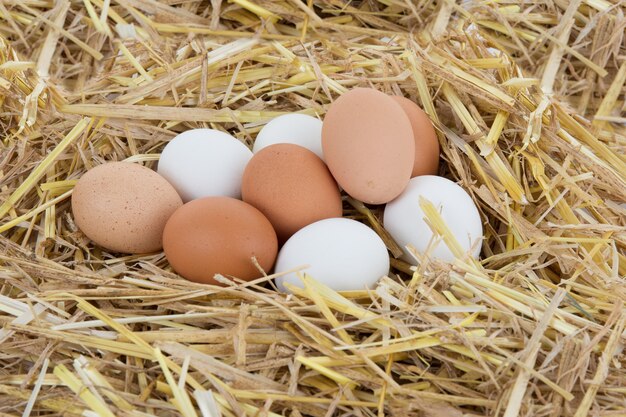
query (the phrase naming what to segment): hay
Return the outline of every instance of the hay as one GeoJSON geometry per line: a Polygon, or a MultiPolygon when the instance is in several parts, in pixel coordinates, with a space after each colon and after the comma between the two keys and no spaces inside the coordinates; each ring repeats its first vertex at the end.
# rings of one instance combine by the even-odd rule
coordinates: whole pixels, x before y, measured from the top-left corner
{"type": "MultiPolygon", "coordinates": [[[[624,2],[601,0],[526,2],[378,1],[118,0],[4,0],[0,2],[0,90],[2,141],[0,159],[0,415],[171,416],[296,416],[517,416],[626,416],[626,309],[626,170],[624,2]],[[394,259],[394,271],[373,290],[338,294],[307,278],[305,287],[286,297],[257,282],[244,285],[228,280],[225,289],[186,282],[173,274],[161,253],[121,257],[92,246],[74,225],[68,208],[72,186],[85,170],[104,161],[129,159],[153,167],[164,144],[178,132],[197,127],[224,129],[249,144],[265,122],[280,113],[298,111],[322,117],[331,100],[353,86],[372,86],[386,92],[406,95],[421,104],[436,125],[443,150],[441,174],[460,182],[475,199],[486,225],[482,262],[447,265],[429,261],[420,254],[417,269],[394,259]]],[[[373,224],[396,255],[400,251],[379,226],[380,210],[349,200],[345,214],[373,224]]],[[[424,202],[432,227],[454,246],[435,210],[424,202]]]]}

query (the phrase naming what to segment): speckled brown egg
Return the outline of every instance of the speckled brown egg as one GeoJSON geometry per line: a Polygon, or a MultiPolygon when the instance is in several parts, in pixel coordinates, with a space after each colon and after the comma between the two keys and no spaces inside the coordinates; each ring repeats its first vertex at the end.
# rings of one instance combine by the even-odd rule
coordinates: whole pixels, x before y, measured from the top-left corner
{"type": "Polygon", "coordinates": [[[249,280],[261,277],[262,273],[257,268],[252,260],[253,256],[264,271],[268,271],[272,268],[277,254],[278,246],[276,234],[269,220],[258,210],[245,202],[228,197],[207,197],[188,202],[176,211],[167,222],[163,235],[164,252],[172,268],[179,274],[189,280],[202,283],[217,284],[213,277],[217,274],[249,280]]]}
{"type": "Polygon", "coordinates": [[[365,88],[357,88],[345,93],[332,103],[324,119],[322,133],[322,146],[325,160],[332,174],[342,188],[353,197],[366,203],[377,204],[385,203],[395,198],[403,191],[411,177],[415,156],[415,145],[412,128],[408,118],[400,105],[388,95],[373,89],[365,88]]]}
{"type": "Polygon", "coordinates": [[[436,175],[438,171],[440,150],[438,141],[435,130],[431,121],[425,112],[414,102],[407,98],[400,96],[391,96],[403,109],[407,116],[412,126],[413,137],[415,142],[415,160],[411,177],[415,177],[421,175],[436,175]]]}
{"type": "Polygon", "coordinates": [[[182,206],[182,200],[172,186],[162,177],[150,169],[134,163],[114,162],[100,165],[86,172],[77,182],[72,195],[72,210],[75,223],[83,233],[95,243],[111,251],[129,253],[145,253],[157,251],[162,248],[162,235],[166,222],[175,210],[182,206]]]}
{"type": "Polygon", "coordinates": [[[329,218],[342,216],[342,202],[338,186],[322,160],[312,151],[295,144],[282,143],[265,147],[251,158],[244,172],[242,183],[242,198],[262,212],[274,226],[280,242],[286,241],[289,237],[302,228],[316,221],[329,218]]]}

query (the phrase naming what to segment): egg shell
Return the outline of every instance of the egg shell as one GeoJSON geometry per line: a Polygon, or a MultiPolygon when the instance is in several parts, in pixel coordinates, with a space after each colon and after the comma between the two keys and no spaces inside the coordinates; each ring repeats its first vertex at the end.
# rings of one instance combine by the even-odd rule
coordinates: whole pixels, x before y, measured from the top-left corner
{"type": "Polygon", "coordinates": [[[325,160],[332,174],[343,189],[351,196],[366,203],[377,204],[386,203],[399,195],[406,186],[411,176],[415,157],[415,144],[410,122],[401,106],[389,96],[374,89],[357,88],[345,93],[332,103],[325,117],[322,132],[322,143],[325,160]]]}
{"type": "MultiPolygon", "coordinates": [[[[275,270],[279,273],[309,265],[302,271],[319,282],[337,291],[359,290],[372,287],[380,278],[388,273],[390,264],[387,250],[383,241],[372,229],[357,221],[344,218],[333,218],[318,221],[307,226],[296,233],[286,242],[279,252],[275,270]]],[[[288,291],[284,283],[302,287],[302,282],[298,277],[297,272],[291,272],[276,278],[276,283],[281,291],[288,291]]]]}
{"type": "Polygon", "coordinates": [[[342,216],[342,202],[338,186],[322,160],[309,150],[295,144],[275,144],[263,149],[251,159],[244,172],[242,184],[242,199],[257,208],[270,220],[279,238],[279,242],[283,242],[300,229],[318,220],[342,216]]]}
{"type": "Polygon", "coordinates": [[[255,266],[252,260],[253,255],[264,270],[268,271],[272,268],[277,254],[278,246],[276,234],[270,223],[260,211],[245,202],[227,197],[206,197],[186,203],[173,214],[167,223],[163,235],[163,243],[165,255],[173,269],[188,280],[202,283],[215,284],[214,275],[219,274],[249,280],[261,277],[261,273],[255,266]]]}
{"type": "Polygon", "coordinates": [[[308,149],[313,152],[319,157],[323,159],[321,139],[322,133],[322,121],[314,117],[304,114],[292,113],[279,116],[273,119],[263,127],[256,137],[253,147],[253,153],[257,153],[266,147],[279,143],[290,143],[298,145],[308,149]]]}
{"type": "MultiPolygon", "coordinates": [[[[472,199],[464,189],[455,183],[443,177],[427,175],[413,178],[403,193],[397,198],[386,205],[383,218],[384,227],[401,247],[405,248],[405,253],[403,257],[407,262],[415,264],[416,260],[405,247],[410,244],[420,253],[425,253],[433,236],[432,230],[425,221],[425,215],[420,206],[420,198],[423,197],[436,207],[444,221],[463,249],[477,259],[480,253],[483,230],[480,215],[472,199]]],[[[454,261],[455,257],[444,241],[440,241],[430,248],[429,257],[449,262],[454,261]]]]}
{"type": "Polygon", "coordinates": [[[419,175],[435,175],[438,171],[440,151],[439,143],[435,130],[431,121],[425,112],[415,103],[407,98],[400,96],[391,96],[403,109],[411,124],[415,146],[415,159],[411,176],[415,177],[419,175]]]}
{"type": "Polygon", "coordinates": [[[73,190],[71,202],[74,220],[79,229],[95,243],[111,251],[129,253],[145,253],[157,251],[162,248],[162,235],[166,222],[175,210],[182,206],[182,200],[172,186],[162,177],[152,170],[138,164],[122,162],[113,162],[96,166],[85,173],[78,181],[73,190]]]}
{"type": "Polygon", "coordinates": [[[212,129],[194,129],[182,133],[178,135],[166,145],[162,152],[158,165],[158,172],[172,184],[185,202],[195,199],[210,196],[226,196],[236,198],[241,198],[241,179],[246,165],[252,157],[252,153],[243,143],[226,133],[212,129]]]}

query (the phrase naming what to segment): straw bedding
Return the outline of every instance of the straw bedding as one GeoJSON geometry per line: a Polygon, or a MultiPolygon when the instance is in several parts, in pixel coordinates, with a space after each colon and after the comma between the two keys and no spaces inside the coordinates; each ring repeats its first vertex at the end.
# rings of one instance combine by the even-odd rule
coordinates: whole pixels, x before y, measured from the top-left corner
{"type": "MultiPolygon", "coordinates": [[[[626,78],[625,3],[613,0],[479,1],[371,0],[367,1],[131,0],[3,0],[0,5],[0,324],[0,415],[171,416],[518,416],[626,416],[626,280],[626,141],[624,87],[626,78]],[[244,285],[224,277],[225,288],[188,283],[171,272],[162,253],[134,257],[108,253],[94,246],[76,229],[68,207],[72,187],[84,171],[101,162],[126,159],[154,167],[161,149],[176,133],[199,126],[226,130],[250,145],[263,124],[280,113],[297,111],[322,117],[330,101],[354,86],[368,86],[415,99],[431,117],[442,145],[442,175],[461,183],[478,205],[486,230],[480,263],[432,263],[421,253],[417,269],[396,260],[391,274],[369,291],[338,294],[307,278],[305,288],[288,297],[274,291],[266,278],[244,285]]],[[[370,224],[384,236],[393,254],[399,251],[379,227],[380,209],[346,199],[345,214],[370,224]]],[[[443,240],[451,241],[435,210],[427,218],[443,240]]]]}

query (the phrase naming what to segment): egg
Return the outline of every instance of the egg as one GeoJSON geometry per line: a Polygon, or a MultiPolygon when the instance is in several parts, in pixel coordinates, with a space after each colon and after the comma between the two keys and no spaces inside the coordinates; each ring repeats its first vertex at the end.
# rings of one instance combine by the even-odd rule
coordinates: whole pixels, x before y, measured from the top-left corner
{"type": "Polygon", "coordinates": [[[175,189],[162,177],[152,170],[138,164],[122,162],[111,162],[94,167],[85,173],[78,181],[73,190],[71,201],[72,211],[75,223],[82,232],[95,243],[111,251],[129,253],[145,253],[157,251],[162,248],[162,235],[167,219],[183,204],[175,189]]]}
{"type": "MultiPolygon", "coordinates": [[[[276,273],[286,272],[304,266],[301,272],[337,291],[360,290],[373,287],[376,282],[389,271],[389,257],[384,242],[372,229],[357,221],[344,218],[332,218],[318,221],[307,226],[297,232],[284,244],[279,253],[275,269],[276,273]]],[[[276,284],[281,291],[288,291],[285,284],[303,287],[297,272],[289,272],[276,278],[276,284]]]]}
{"type": "Polygon", "coordinates": [[[242,199],[260,210],[274,226],[280,242],[284,241],[301,228],[318,220],[342,216],[342,202],[339,188],[322,160],[309,150],[297,145],[284,143],[269,146],[254,155],[244,171],[242,185],[242,199]]]}
{"type": "Polygon", "coordinates": [[[411,176],[415,177],[419,175],[434,175],[438,172],[440,148],[437,136],[431,121],[425,112],[414,102],[404,97],[398,96],[391,96],[392,99],[401,106],[411,123],[413,136],[415,144],[415,159],[411,176]]]}
{"type": "Polygon", "coordinates": [[[322,128],[322,121],[314,117],[304,114],[292,113],[279,116],[273,119],[263,127],[257,136],[253,146],[253,153],[257,153],[268,146],[279,143],[290,143],[298,145],[308,149],[313,152],[323,160],[323,155],[321,142],[322,128]]]}
{"type": "Polygon", "coordinates": [[[193,129],[182,133],[178,135],[166,145],[162,152],[158,165],[158,172],[172,184],[185,202],[202,197],[213,196],[224,196],[236,198],[241,198],[241,179],[246,165],[252,157],[252,153],[243,143],[226,133],[211,129],[193,129]]]}
{"type": "Polygon", "coordinates": [[[174,270],[188,280],[202,283],[215,284],[214,275],[219,274],[249,280],[261,277],[262,273],[257,268],[252,260],[253,256],[264,271],[268,271],[272,268],[277,254],[278,246],[276,234],[270,223],[260,211],[245,202],[227,197],[206,197],[188,202],[174,212],[167,223],[163,233],[163,247],[167,259],[174,270]]]}
{"type": "Polygon", "coordinates": [[[415,145],[411,124],[402,107],[391,97],[374,89],[357,88],[345,93],[332,103],[325,117],[322,132],[322,144],[325,160],[332,174],[342,188],[351,196],[366,203],[377,204],[385,203],[396,197],[403,191],[411,177],[415,158],[415,145]]]}
{"type": "MultiPolygon", "coordinates": [[[[408,262],[415,263],[415,259],[405,247],[409,245],[413,246],[418,252],[422,253],[426,251],[433,237],[432,231],[425,219],[425,215],[420,206],[420,198],[423,197],[434,205],[438,210],[443,220],[465,252],[477,259],[480,253],[483,230],[480,215],[472,199],[464,189],[455,183],[443,177],[428,175],[412,178],[404,193],[386,205],[383,217],[383,224],[385,228],[399,245],[405,249],[404,259],[408,262]]],[[[455,256],[443,240],[439,240],[430,250],[429,257],[449,262],[454,261],[455,256]]]]}

